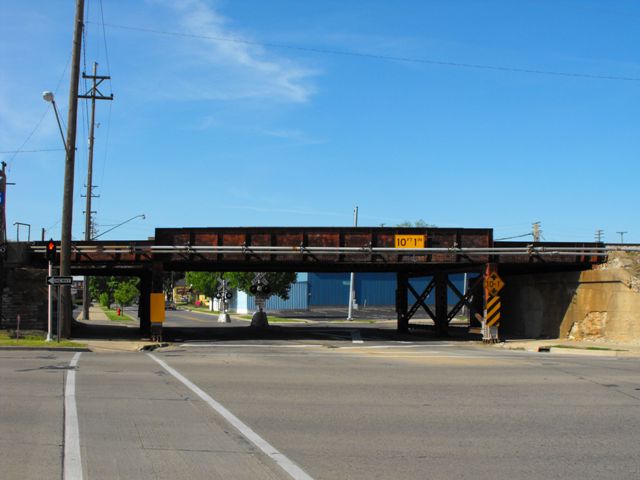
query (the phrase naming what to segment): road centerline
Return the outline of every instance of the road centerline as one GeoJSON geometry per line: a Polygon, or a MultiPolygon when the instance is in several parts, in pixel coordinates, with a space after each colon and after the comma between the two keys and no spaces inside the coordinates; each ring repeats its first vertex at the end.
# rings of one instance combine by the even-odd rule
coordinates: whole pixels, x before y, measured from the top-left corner
{"type": "Polygon", "coordinates": [[[287,457],[266,441],[225,407],[188,379],[179,372],[151,353],[146,354],[199,397],[234,427],[248,440],[270,458],[295,480],[312,480],[314,479],[287,457]]]}
{"type": "Polygon", "coordinates": [[[73,357],[69,365],[70,369],[67,372],[64,397],[64,443],[63,478],[66,480],[82,480],[83,476],[80,449],[79,428],[75,390],[76,369],[81,353],[77,352],[73,357]]]}

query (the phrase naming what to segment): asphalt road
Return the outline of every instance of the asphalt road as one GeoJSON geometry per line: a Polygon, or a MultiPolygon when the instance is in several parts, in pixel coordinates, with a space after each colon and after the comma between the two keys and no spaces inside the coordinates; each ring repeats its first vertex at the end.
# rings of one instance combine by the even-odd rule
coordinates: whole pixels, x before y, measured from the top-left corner
{"type": "Polygon", "coordinates": [[[368,331],[336,330],[334,335],[296,340],[197,341],[162,352],[117,354],[81,353],[74,368],[69,367],[74,353],[0,351],[0,417],[3,479],[73,478],[75,453],[83,478],[170,479],[183,478],[268,479],[272,478],[323,479],[539,479],[640,479],[640,360],[628,358],[601,358],[515,352],[451,342],[400,342],[370,337],[368,331]]]}

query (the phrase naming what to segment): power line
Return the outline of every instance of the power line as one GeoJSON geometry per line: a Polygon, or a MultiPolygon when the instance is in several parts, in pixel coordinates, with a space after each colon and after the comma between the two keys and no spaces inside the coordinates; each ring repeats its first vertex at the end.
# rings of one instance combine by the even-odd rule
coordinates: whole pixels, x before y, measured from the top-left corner
{"type": "MultiPolygon", "coordinates": [[[[8,161],[8,170],[11,171],[12,163],[18,153],[20,153],[25,146],[38,129],[45,117],[49,109],[47,105],[42,115],[38,121],[35,126],[21,145],[13,154],[8,161]]],[[[56,86],[54,90],[54,94],[57,93],[68,68],[71,60],[71,56],[69,56],[66,64],[56,86]]]]}
{"type": "Polygon", "coordinates": [[[102,24],[108,27],[154,34],[179,37],[205,39],[241,44],[301,51],[325,54],[357,57],[381,60],[425,64],[454,67],[498,71],[542,75],[603,80],[640,82],[640,77],[631,77],[609,74],[593,74],[557,71],[494,65],[445,61],[430,59],[366,53],[342,50],[336,50],[312,47],[306,47],[287,44],[254,41],[229,37],[176,32],[106,23],[102,24]]]}
{"type": "Polygon", "coordinates": [[[103,4],[102,0],[100,0],[100,7],[101,23],[103,35],[103,39],[105,52],[105,57],[107,68],[107,75],[110,75],[110,65],[107,46],[106,33],[104,18],[103,4]]]}
{"type": "Polygon", "coordinates": [[[64,151],[64,148],[52,148],[48,149],[44,149],[24,150],[16,150],[0,151],[0,154],[13,154],[34,153],[47,152],[60,151],[64,151]]]}
{"type": "Polygon", "coordinates": [[[519,238],[528,237],[533,235],[533,233],[528,233],[524,234],[515,236],[507,237],[502,238],[494,239],[494,241],[498,241],[509,240],[519,238]]]}

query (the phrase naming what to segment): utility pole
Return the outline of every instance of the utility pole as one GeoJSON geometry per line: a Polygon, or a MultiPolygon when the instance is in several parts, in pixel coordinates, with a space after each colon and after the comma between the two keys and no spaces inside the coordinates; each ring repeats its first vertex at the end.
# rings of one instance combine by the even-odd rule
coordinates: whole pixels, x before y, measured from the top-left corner
{"type": "Polygon", "coordinates": [[[595,233],[595,239],[596,243],[602,243],[603,237],[604,239],[604,230],[598,229],[595,233]]]}
{"type": "MultiPolygon", "coordinates": [[[[355,273],[351,271],[350,277],[349,296],[348,315],[347,320],[353,320],[352,315],[352,309],[355,302],[355,273]]],[[[358,219],[358,206],[355,206],[354,211],[354,227],[357,227],[358,219]]]]}
{"type": "Polygon", "coordinates": [[[626,231],[617,231],[619,232],[615,232],[620,235],[620,243],[624,243],[624,234],[629,233],[626,231]]]}
{"type": "Polygon", "coordinates": [[[1,164],[0,179],[0,243],[6,243],[6,214],[5,210],[6,198],[6,184],[7,186],[6,177],[6,164],[3,160],[1,164]]]}
{"type": "Polygon", "coordinates": [[[540,242],[541,235],[541,231],[540,228],[541,222],[537,221],[537,222],[532,223],[532,229],[533,241],[536,242],[540,242]]]}
{"type": "MultiPolygon", "coordinates": [[[[92,191],[93,187],[92,180],[93,163],[95,119],[95,110],[96,100],[113,100],[113,93],[109,96],[105,96],[98,90],[98,86],[105,80],[110,79],[110,76],[98,76],[97,71],[98,63],[94,61],[93,70],[93,75],[82,74],[84,79],[92,79],[92,87],[86,94],[77,96],[78,98],[91,99],[91,108],[90,127],[88,143],[88,165],[86,191],[85,230],[85,241],[90,241],[92,238],[93,227],[92,226],[92,209],[91,211],[92,198],[98,197],[93,195],[92,191]]],[[[89,277],[84,276],[83,299],[83,319],[88,321],[89,317],[90,296],[89,293],[89,277]]]]}
{"type": "MultiPolygon", "coordinates": [[[[63,201],[60,254],[60,275],[68,277],[71,273],[71,253],[74,175],[76,140],[78,94],[84,11],[84,0],[76,0],[76,6],[72,47],[72,59],[70,80],[68,113],[65,170],[63,192],[63,201]]],[[[71,330],[72,312],[71,289],[69,285],[63,285],[60,290],[61,314],[61,332],[64,337],[69,337],[71,330]]]]}

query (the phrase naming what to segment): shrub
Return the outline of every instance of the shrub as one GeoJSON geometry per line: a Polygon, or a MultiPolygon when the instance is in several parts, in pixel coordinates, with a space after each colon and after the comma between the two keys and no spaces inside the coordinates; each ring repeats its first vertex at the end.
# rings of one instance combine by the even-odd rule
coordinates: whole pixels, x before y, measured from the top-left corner
{"type": "Polygon", "coordinates": [[[108,308],[110,307],[109,295],[105,292],[104,292],[99,295],[99,301],[102,306],[108,308]]]}

